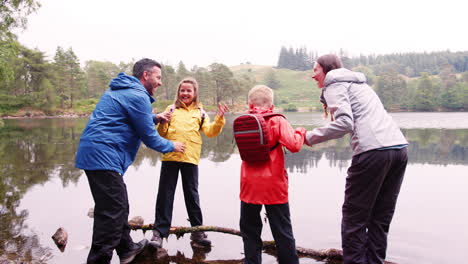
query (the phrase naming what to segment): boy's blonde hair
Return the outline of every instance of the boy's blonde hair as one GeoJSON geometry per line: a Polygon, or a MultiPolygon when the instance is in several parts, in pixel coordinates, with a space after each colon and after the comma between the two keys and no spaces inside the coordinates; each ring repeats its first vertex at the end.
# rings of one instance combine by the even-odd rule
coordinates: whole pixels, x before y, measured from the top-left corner
{"type": "Polygon", "coordinates": [[[268,108],[272,106],[273,104],[274,93],[272,89],[265,85],[255,85],[249,92],[248,97],[249,103],[254,105],[255,106],[259,107],[268,108]]]}
{"type": "Polygon", "coordinates": [[[176,94],[175,95],[175,99],[174,104],[176,108],[180,108],[182,105],[182,104],[179,99],[179,94],[182,84],[187,83],[192,84],[192,85],[194,89],[194,95],[193,102],[197,107],[199,104],[199,98],[198,100],[199,94],[199,87],[197,82],[196,79],[195,79],[191,77],[187,77],[185,78],[179,82],[176,94]]]}

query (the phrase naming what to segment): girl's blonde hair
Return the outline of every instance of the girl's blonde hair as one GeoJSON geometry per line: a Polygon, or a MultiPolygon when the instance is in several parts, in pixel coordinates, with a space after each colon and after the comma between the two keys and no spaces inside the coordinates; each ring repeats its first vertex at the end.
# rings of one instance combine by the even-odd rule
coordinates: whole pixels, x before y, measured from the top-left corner
{"type": "Polygon", "coordinates": [[[272,89],[265,85],[256,85],[249,91],[248,96],[249,103],[250,103],[256,106],[261,107],[268,108],[272,106],[273,104],[274,93],[272,89]]]}
{"type": "Polygon", "coordinates": [[[198,96],[199,98],[199,87],[197,82],[196,79],[195,79],[191,77],[187,77],[185,78],[179,82],[175,98],[174,104],[176,108],[180,108],[182,105],[181,101],[179,99],[179,94],[182,84],[187,83],[192,84],[194,91],[194,97],[192,103],[194,103],[197,107],[199,103],[198,96]]]}

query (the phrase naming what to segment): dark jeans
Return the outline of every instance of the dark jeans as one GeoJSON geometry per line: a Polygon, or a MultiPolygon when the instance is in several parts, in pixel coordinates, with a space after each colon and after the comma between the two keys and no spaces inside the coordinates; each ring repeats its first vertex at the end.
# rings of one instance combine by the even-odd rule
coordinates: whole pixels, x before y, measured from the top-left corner
{"type": "Polygon", "coordinates": [[[197,226],[202,225],[203,221],[199,198],[198,187],[198,166],[190,163],[167,161],[162,161],[161,170],[156,205],[156,212],[154,229],[159,231],[162,237],[168,237],[172,219],[174,196],[178,179],[179,170],[181,172],[184,197],[185,203],[191,226],[197,226]]]}
{"type": "Polygon", "coordinates": [[[394,213],[397,200],[407,164],[407,148],[401,149],[379,150],[374,150],[359,154],[353,157],[351,166],[348,170],[348,175],[346,179],[345,198],[342,210],[343,217],[342,222],[342,241],[344,264],[370,264],[383,263],[386,256],[387,242],[387,237],[391,221],[394,213]]]}
{"type": "MultiPolygon", "coordinates": [[[[289,203],[281,204],[265,205],[265,207],[278,254],[278,260],[279,264],[298,264],[299,262],[294,239],[290,218],[289,203]]],[[[262,245],[261,234],[263,225],[260,213],[263,205],[245,203],[241,201],[240,228],[244,245],[245,264],[261,264],[262,262],[261,256],[262,250],[262,245]]]]}
{"type": "Polygon", "coordinates": [[[110,263],[114,248],[119,256],[126,253],[132,249],[134,245],[132,238],[130,236],[130,228],[128,224],[129,205],[126,186],[121,175],[116,172],[110,171],[93,171],[85,170],[87,176],[92,194],[95,203],[94,212],[94,220],[92,242],[91,248],[88,256],[87,263],[110,263]]]}

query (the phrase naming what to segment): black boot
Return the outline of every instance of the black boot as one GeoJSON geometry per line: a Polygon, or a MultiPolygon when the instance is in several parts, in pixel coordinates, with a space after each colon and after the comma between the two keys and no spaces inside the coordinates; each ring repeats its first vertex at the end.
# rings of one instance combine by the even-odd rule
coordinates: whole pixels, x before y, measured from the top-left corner
{"type": "Polygon", "coordinates": [[[132,262],[136,256],[142,252],[144,250],[148,243],[148,241],[147,239],[143,239],[138,243],[134,244],[134,248],[130,251],[127,253],[120,256],[120,263],[122,264],[126,264],[132,262]]]}
{"type": "Polygon", "coordinates": [[[191,234],[190,239],[194,242],[204,247],[210,247],[211,245],[211,241],[207,239],[207,235],[204,232],[200,231],[196,231],[191,234]]]}

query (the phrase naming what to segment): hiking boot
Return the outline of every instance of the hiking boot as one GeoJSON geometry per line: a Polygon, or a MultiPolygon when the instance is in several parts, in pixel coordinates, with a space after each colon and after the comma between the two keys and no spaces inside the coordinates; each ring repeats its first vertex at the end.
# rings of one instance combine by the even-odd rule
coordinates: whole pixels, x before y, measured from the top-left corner
{"type": "Polygon", "coordinates": [[[190,239],[194,242],[202,246],[206,247],[210,247],[211,245],[211,241],[207,239],[207,235],[203,232],[201,231],[197,231],[192,233],[191,234],[190,239]]]}
{"type": "Polygon", "coordinates": [[[144,239],[139,242],[134,244],[134,248],[130,251],[127,253],[120,256],[120,264],[127,264],[133,261],[137,255],[141,253],[144,250],[148,243],[148,239],[144,239]]]}
{"type": "Polygon", "coordinates": [[[163,240],[158,230],[153,230],[153,235],[150,242],[149,241],[149,245],[153,247],[154,248],[161,248],[163,243],[163,240]]]}

